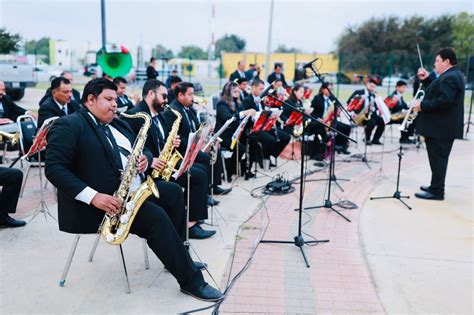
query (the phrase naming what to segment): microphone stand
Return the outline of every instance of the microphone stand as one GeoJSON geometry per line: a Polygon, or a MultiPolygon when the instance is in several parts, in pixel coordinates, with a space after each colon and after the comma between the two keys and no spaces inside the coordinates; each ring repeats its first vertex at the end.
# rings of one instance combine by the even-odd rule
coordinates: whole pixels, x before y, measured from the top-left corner
{"type": "MultiPolygon", "coordinates": [[[[298,218],[298,234],[294,236],[293,241],[273,240],[261,240],[260,243],[288,244],[293,244],[299,248],[300,250],[306,265],[308,269],[310,266],[304,251],[302,247],[306,244],[312,244],[316,243],[329,242],[329,240],[317,240],[305,241],[302,234],[302,221],[303,205],[305,177],[304,171],[305,167],[305,157],[304,159],[305,145],[306,141],[305,140],[304,133],[306,128],[305,126],[306,124],[303,118],[303,129],[301,149],[301,153],[302,157],[300,171],[300,184],[299,199],[298,218]]],[[[313,117],[309,115],[304,112],[304,108],[298,108],[290,104],[285,101],[281,101],[281,103],[289,108],[302,114],[304,118],[314,121],[320,125],[326,127],[323,123],[313,117]]],[[[327,127],[331,130],[338,134],[339,132],[331,127],[327,127]]],[[[356,142],[345,135],[341,134],[351,141],[356,142]]],[[[267,95],[271,98],[278,99],[272,95],[267,95]]]]}

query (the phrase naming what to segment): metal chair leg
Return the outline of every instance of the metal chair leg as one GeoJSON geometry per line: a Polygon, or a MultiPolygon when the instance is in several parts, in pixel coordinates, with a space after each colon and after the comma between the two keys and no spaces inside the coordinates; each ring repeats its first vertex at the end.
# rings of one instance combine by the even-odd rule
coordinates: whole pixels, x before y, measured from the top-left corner
{"type": "Polygon", "coordinates": [[[150,269],[149,259],[148,254],[148,249],[147,242],[144,238],[142,241],[144,253],[144,257],[145,267],[146,270],[150,269]]]}
{"type": "Polygon", "coordinates": [[[59,282],[59,286],[62,287],[64,286],[69,269],[72,262],[73,257],[75,253],[81,234],[77,234],[74,239],[72,248],[71,248],[68,259],[67,259],[65,267],[63,271],[63,273],[59,282]]]}
{"type": "Polygon", "coordinates": [[[124,280],[125,286],[125,292],[126,294],[130,294],[131,292],[129,282],[128,275],[125,262],[122,246],[120,244],[118,247],[119,257],[120,261],[121,259],[121,265],[123,273],[124,280]]]}
{"type": "Polygon", "coordinates": [[[26,175],[24,177],[22,185],[20,192],[20,196],[22,199],[23,195],[23,194],[26,184],[29,174],[31,167],[31,165],[28,161],[27,166],[26,175]]]}
{"type": "Polygon", "coordinates": [[[227,182],[228,182],[228,176],[226,167],[225,163],[225,159],[223,154],[221,154],[221,158],[223,167],[224,177],[227,182]]]}
{"type": "Polygon", "coordinates": [[[94,242],[89,255],[88,261],[91,262],[93,261],[93,258],[98,245],[98,243],[100,239],[100,235],[101,234],[97,233],[97,236],[94,242]]]}

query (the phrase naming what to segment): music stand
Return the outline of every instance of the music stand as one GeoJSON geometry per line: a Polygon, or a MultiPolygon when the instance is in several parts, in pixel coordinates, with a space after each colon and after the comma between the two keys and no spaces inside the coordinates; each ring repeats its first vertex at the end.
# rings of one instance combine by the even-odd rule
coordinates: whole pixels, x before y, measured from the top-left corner
{"type": "MultiPolygon", "coordinates": [[[[232,142],[231,140],[230,150],[236,149],[236,158],[235,156],[236,164],[236,176],[231,185],[233,188],[240,177],[241,176],[241,172],[239,156],[239,147],[240,139],[243,133],[244,133],[245,127],[250,117],[251,116],[245,116],[240,123],[238,127],[235,131],[232,136],[232,142]]],[[[247,155],[245,159],[248,159],[247,155]]],[[[245,162],[248,163],[248,160],[245,162]]]]}

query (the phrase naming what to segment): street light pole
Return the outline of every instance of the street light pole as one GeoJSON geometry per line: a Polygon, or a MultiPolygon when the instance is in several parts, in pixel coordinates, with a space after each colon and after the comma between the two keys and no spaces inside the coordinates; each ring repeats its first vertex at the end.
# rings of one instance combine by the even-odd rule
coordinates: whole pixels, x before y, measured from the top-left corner
{"type": "Polygon", "coordinates": [[[270,54],[271,48],[272,28],[273,12],[274,4],[274,0],[271,0],[270,9],[269,22],[269,26],[267,42],[266,56],[265,67],[265,74],[267,77],[270,73],[270,68],[269,70],[270,64],[270,54]]]}
{"type": "Polygon", "coordinates": [[[105,0],[101,0],[101,23],[102,41],[102,48],[105,48],[106,44],[106,21],[105,4],[105,0]]]}

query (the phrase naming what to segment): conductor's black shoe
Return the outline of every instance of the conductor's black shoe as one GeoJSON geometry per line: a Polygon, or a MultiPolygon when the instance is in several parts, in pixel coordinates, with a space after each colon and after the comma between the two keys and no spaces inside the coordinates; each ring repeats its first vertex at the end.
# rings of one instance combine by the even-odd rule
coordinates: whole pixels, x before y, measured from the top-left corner
{"type": "Polygon", "coordinates": [[[256,176],[257,175],[251,172],[247,172],[245,175],[244,180],[247,180],[251,178],[255,178],[256,176]]]}
{"type": "Polygon", "coordinates": [[[203,270],[207,268],[207,265],[208,264],[197,261],[193,261],[194,267],[200,270],[203,270]]]}
{"type": "Polygon", "coordinates": [[[12,228],[21,227],[25,225],[26,225],[26,221],[18,220],[14,219],[7,215],[8,216],[2,217],[0,219],[0,228],[12,228]]]}
{"type": "Polygon", "coordinates": [[[214,197],[213,199],[211,195],[208,195],[207,204],[210,206],[215,206],[219,204],[220,202],[214,199],[214,197]]]}
{"type": "Polygon", "coordinates": [[[406,138],[402,138],[398,141],[402,144],[415,144],[415,141],[413,140],[411,140],[407,138],[405,139],[406,138]]]}
{"type": "Polygon", "coordinates": [[[378,140],[372,140],[372,142],[371,143],[375,145],[382,145],[382,143],[378,140]]]}
{"type": "Polygon", "coordinates": [[[224,296],[221,292],[217,290],[208,284],[204,282],[205,283],[196,288],[181,287],[180,290],[184,293],[189,295],[195,298],[203,301],[212,302],[216,302],[221,300],[225,297],[224,296]]]}
{"type": "Polygon", "coordinates": [[[424,191],[425,192],[431,192],[430,186],[420,186],[420,190],[424,191]]]}
{"type": "Polygon", "coordinates": [[[208,238],[212,236],[217,232],[215,231],[210,231],[202,229],[202,227],[197,224],[195,225],[189,229],[189,238],[192,239],[204,239],[208,238]]]}
{"type": "Polygon", "coordinates": [[[436,194],[435,194],[431,192],[417,192],[419,193],[415,193],[415,197],[422,199],[435,200],[444,200],[444,195],[436,194]]]}
{"type": "Polygon", "coordinates": [[[232,188],[225,189],[221,187],[217,186],[215,186],[213,190],[214,195],[225,195],[232,191],[232,188]]]}

